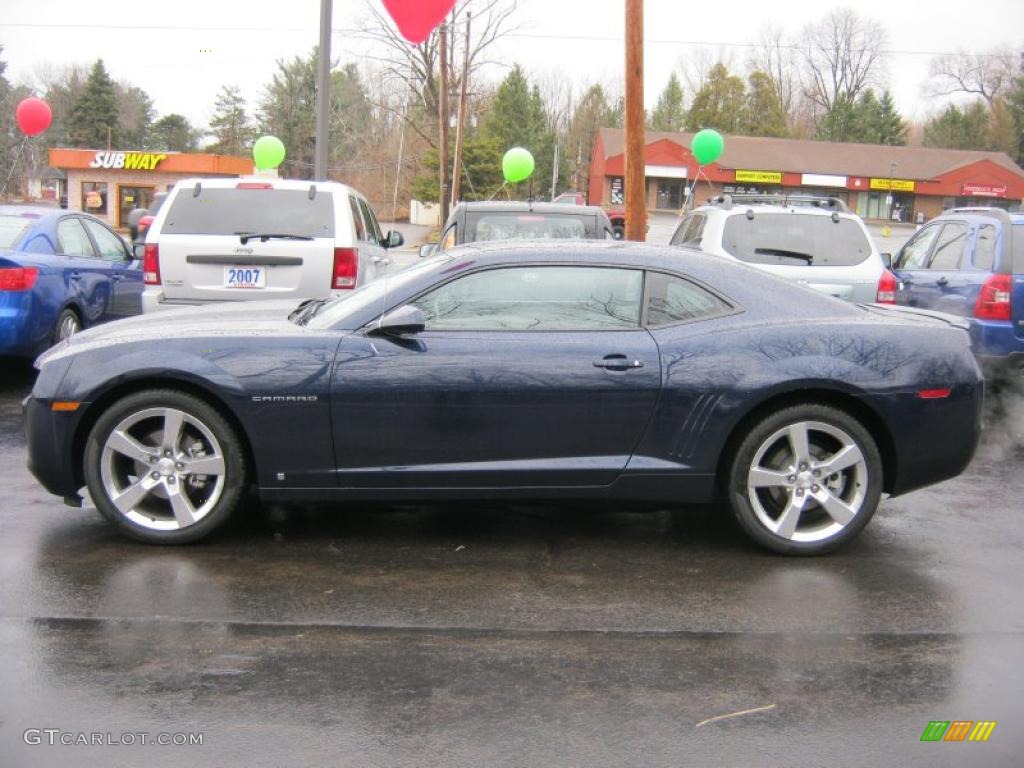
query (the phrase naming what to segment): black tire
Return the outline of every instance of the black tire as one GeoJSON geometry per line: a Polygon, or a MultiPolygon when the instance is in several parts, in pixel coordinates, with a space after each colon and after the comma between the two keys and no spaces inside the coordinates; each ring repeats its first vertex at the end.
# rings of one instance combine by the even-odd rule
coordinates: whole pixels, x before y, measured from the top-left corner
{"type": "MultiPolygon", "coordinates": [[[[760,545],[775,552],[790,555],[818,555],[833,551],[858,535],[875,513],[881,496],[883,481],[882,461],[875,441],[861,422],[843,410],[820,404],[809,403],[785,408],[763,418],[747,430],[737,446],[728,470],[727,497],[736,519],[747,534],[760,545]],[[845,456],[856,457],[847,443],[855,445],[860,454],[858,462],[837,472],[829,472],[830,462],[844,450],[845,456]],[[810,455],[808,461],[800,463],[788,433],[791,427],[794,434],[805,433],[810,455]],[[783,518],[795,506],[793,531],[786,533],[783,518]],[[751,487],[753,471],[764,472],[764,486],[751,487]],[[826,510],[826,506],[845,515],[850,510],[856,510],[845,523],[826,510]],[[778,481],[768,479],[770,475],[780,475],[778,481]]],[[[846,459],[834,463],[839,467],[846,459]]]]}
{"type": "MultiPolygon", "coordinates": [[[[138,392],[118,400],[101,415],[89,434],[84,451],[84,474],[89,493],[99,512],[123,533],[142,542],[158,544],[182,544],[196,541],[207,536],[226,522],[238,504],[246,488],[246,467],[242,440],[228,421],[210,404],[194,396],[170,388],[138,392]],[[119,510],[111,494],[120,484],[122,492],[155,478],[153,486],[129,510],[119,510]],[[106,452],[112,433],[119,428],[145,450],[148,458],[133,459],[135,448],[126,453],[116,450],[106,452]],[[168,413],[181,415],[180,437],[173,442],[173,455],[167,456],[171,443],[163,438],[168,431],[168,413]],[[180,505],[183,497],[192,510],[193,518],[187,525],[173,508],[172,493],[180,505]],[[197,468],[208,466],[221,458],[222,472],[211,466],[206,472],[191,471],[192,463],[197,468]],[[187,450],[185,440],[193,441],[187,450]]],[[[127,493],[118,496],[126,506],[127,493]]]]}
{"type": "Polygon", "coordinates": [[[65,308],[60,314],[55,325],[52,340],[54,345],[63,341],[81,330],[81,321],[77,313],[72,308],[65,308]]]}

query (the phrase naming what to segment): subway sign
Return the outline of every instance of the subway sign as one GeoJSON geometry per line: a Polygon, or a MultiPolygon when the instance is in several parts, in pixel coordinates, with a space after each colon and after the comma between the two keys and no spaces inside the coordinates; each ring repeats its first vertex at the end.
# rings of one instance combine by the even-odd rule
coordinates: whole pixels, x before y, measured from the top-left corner
{"type": "Polygon", "coordinates": [[[774,172],[747,170],[735,170],[735,182],[744,182],[781,184],[782,180],[782,172],[774,172]]]}
{"type": "Polygon", "coordinates": [[[104,151],[97,151],[89,165],[90,168],[120,169],[133,170],[152,170],[168,156],[164,153],[104,151]]]}

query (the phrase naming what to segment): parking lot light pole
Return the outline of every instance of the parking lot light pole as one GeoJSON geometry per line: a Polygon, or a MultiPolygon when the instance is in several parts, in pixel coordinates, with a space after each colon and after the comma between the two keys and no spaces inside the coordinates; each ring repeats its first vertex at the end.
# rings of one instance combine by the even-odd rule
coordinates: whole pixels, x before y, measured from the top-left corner
{"type": "Polygon", "coordinates": [[[329,124],[328,120],[330,96],[330,54],[332,7],[332,0],[321,0],[320,31],[320,38],[317,81],[316,137],[314,163],[314,180],[323,181],[327,179],[327,165],[329,138],[329,124]]]}
{"type": "Polygon", "coordinates": [[[895,174],[898,163],[896,162],[891,162],[890,167],[890,174],[888,196],[888,213],[887,218],[890,223],[892,218],[894,203],[895,174]]]}

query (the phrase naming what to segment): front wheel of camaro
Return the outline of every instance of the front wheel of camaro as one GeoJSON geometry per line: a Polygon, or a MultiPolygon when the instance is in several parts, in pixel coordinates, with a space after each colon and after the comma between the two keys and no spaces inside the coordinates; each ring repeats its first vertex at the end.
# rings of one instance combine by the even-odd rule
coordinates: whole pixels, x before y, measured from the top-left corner
{"type": "Polygon", "coordinates": [[[818,403],[785,408],[760,420],[747,431],[735,452],[728,478],[729,503],[741,526],[759,544],[778,553],[812,555],[830,552],[859,534],[877,509],[882,489],[882,461],[875,441],[859,421],[844,411],[818,403]]]}
{"type": "Polygon", "coordinates": [[[226,522],[239,500],[245,487],[245,465],[240,439],[228,421],[214,408],[199,398],[175,390],[155,390],[132,394],[116,402],[99,417],[88,438],[84,454],[84,473],[89,493],[101,514],[127,535],[147,543],[175,544],[196,541],[226,522]]]}

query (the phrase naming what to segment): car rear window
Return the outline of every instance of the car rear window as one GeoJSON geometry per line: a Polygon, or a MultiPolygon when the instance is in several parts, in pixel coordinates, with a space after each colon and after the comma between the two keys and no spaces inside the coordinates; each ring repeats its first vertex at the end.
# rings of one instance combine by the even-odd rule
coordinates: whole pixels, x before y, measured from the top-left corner
{"type": "Polygon", "coordinates": [[[1024,274],[1024,223],[1015,223],[1012,228],[1013,274],[1024,274]]]}
{"type": "Polygon", "coordinates": [[[288,234],[312,237],[333,237],[335,229],[332,192],[320,190],[310,199],[309,190],[250,188],[201,188],[197,196],[190,187],[181,189],[172,202],[161,234],[216,235],[231,235],[241,233],[261,233],[288,234]]]}
{"type": "Polygon", "coordinates": [[[29,228],[32,222],[25,217],[13,215],[2,215],[0,218],[0,247],[7,248],[11,248],[15,247],[23,235],[29,228]]]}
{"type": "Polygon", "coordinates": [[[568,239],[588,237],[588,223],[584,217],[564,214],[523,212],[519,213],[501,213],[495,212],[468,216],[465,242],[516,239],[568,239]]]}
{"type": "Polygon", "coordinates": [[[751,263],[775,265],[849,266],[862,263],[871,254],[871,246],[863,230],[856,221],[844,217],[834,222],[830,216],[790,213],[756,213],[751,217],[746,214],[729,216],[724,229],[723,246],[726,251],[740,260],[751,263]]]}

